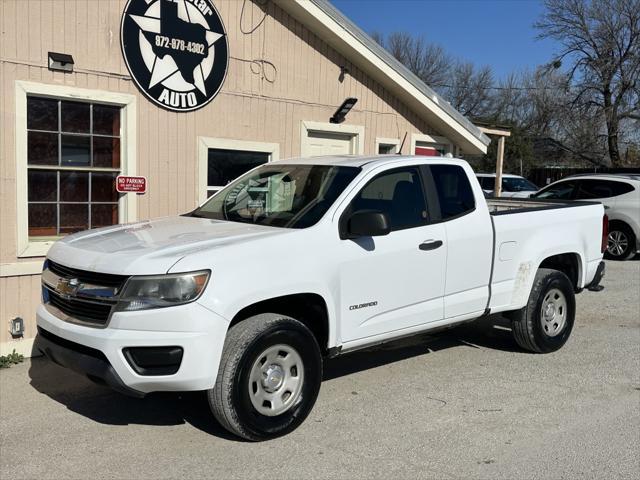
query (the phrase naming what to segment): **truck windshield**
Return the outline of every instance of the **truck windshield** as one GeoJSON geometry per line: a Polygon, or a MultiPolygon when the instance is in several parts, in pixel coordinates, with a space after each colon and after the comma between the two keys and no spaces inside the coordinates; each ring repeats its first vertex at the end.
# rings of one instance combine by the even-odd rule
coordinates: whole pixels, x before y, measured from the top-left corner
{"type": "Polygon", "coordinates": [[[360,168],[323,165],[293,165],[267,164],[251,171],[235,180],[190,214],[190,216],[288,228],[305,228],[317,223],[346,187],[360,173],[360,168]]]}

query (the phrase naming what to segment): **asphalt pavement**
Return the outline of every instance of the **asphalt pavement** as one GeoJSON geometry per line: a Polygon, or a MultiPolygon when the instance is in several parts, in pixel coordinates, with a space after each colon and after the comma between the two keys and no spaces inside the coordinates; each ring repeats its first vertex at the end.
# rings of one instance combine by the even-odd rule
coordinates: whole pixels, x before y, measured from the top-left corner
{"type": "Polygon", "coordinates": [[[0,479],[125,478],[264,478],[269,479],[338,478],[640,478],[640,259],[626,262],[608,262],[604,292],[578,294],[576,326],[567,345],[556,353],[545,355],[528,354],[518,349],[503,318],[495,317],[436,335],[424,335],[329,361],[325,366],[325,377],[316,406],[304,425],[288,436],[268,442],[247,443],[230,436],[214,422],[203,394],[153,394],[144,399],[132,399],[112,392],[40,358],[0,371],[0,479]]]}

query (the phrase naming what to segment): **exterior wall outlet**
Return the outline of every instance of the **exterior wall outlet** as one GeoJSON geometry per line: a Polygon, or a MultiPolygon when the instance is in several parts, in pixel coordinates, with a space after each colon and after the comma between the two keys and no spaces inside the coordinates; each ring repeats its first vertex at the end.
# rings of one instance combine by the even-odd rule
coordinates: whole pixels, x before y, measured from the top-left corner
{"type": "Polygon", "coordinates": [[[20,317],[16,317],[10,320],[10,328],[9,330],[12,337],[15,338],[24,337],[24,319],[20,317]]]}

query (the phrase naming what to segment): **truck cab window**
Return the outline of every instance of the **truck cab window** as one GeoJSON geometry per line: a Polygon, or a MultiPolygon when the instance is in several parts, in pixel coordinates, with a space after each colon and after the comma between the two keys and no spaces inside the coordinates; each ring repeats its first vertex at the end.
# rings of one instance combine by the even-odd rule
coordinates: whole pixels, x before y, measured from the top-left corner
{"type": "Polygon", "coordinates": [[[475,201],[472,189],[465,171],[461,167],[454,165],[431,165],[430,167],[435,184],[439,200],[442,220],[446,220],[450,218],[459,216],[469,212],[475,209],[475,201]]]}
{"type": "Polygon", "coordinates": [[[382,173],[369,182],[351,202],[351,211],[366,210],[376,210],[385,213],[388,217],[392,231],[415,227],[425,224],[427,220],[426,204],[419,172],[417,167],[396,169],[382,173]]]}

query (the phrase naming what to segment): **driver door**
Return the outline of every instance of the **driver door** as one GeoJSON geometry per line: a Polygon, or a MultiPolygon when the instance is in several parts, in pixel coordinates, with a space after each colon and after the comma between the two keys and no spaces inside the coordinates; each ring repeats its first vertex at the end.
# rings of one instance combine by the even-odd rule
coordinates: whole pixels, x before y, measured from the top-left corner
{"type": "Polygon", "coordinates": [[[342,220],[351,213],[362,210],[374,210],[383,212],[388,216],[391,232],[386,236],[364,237],[340,241],[341,264],[339,272],[340,280],[340,335],[343,343],[379,336],[444,319],[444,293],[447,249],[444,224],[438,223],[430,224],[430,215],[426,202],[421,171],[419,167],[413,166],[387,170],[377,175],[363,187],[343,213],[342,220]]]}

